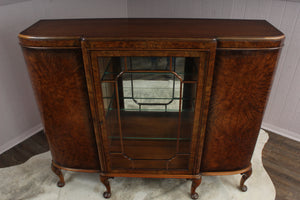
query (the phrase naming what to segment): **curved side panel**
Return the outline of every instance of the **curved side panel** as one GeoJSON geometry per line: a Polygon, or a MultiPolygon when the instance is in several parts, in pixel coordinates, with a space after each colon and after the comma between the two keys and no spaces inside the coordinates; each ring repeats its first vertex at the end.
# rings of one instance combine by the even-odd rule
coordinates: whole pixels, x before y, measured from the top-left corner
{"type": "Polygon", "coordinates": [[[91,169],[96,170],[100,169],[96,142],[93,130],[93,126],[90,112],[88,96],[81,51],[80,49],[66,50],[37,49],[23,48],[23,52],[27,65],[32,84],[41,114],[52,156],[55,163],[66,168],[91,169]]]}
{"type": "Polygon", "coordinates": [[[210,104],[208,119],[201,166],[201,172],[233,171],[245,168],[250,166],[251,159],[254,149],[259,131],[274,71],[277,61],[279,49],[274,50],[259,50],[235,51],[223,50],[217,51],[216,58],[212,94],[210,104]]]}

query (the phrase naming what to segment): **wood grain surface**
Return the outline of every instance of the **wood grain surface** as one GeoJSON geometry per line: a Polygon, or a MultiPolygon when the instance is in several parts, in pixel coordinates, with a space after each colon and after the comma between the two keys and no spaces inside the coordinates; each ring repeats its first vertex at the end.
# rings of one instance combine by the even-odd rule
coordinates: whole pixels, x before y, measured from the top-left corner
{"type": "Polygon", "coordinates": [[[203,39],[217,39],[218,43],[218,47],[225,48],[241,48],[248,47],[257,48],[276,47],[280,46],[284,35],[265,20],[246,20],[212,19],[133,19],[71,19],[49,20],[41,20],[19,34],[20,43],[24,46],[43,47],[80,47],[80,39],[87,39],[95,38],[109,40],[118,40],[122,41],[127,40],[157,40],[174,39],[172,40],[192,39],[196,40],[203,39]]]}
{"type": "Polygon", "coordinates": [[[249,166],[259,130],[269,90],[277,60],[278,50],[271,51],[217,51],[213,86],[208,119],[202,165],[201,166],[201,171],[228,171],[241,169],[249,166]]]}
{"type": "Polygon", "coordinates": [[[264,20],[244,20],[210,19],[136,19],[132,18],[130,19],[71,19],[49,20],[41,20],[21,33],[21,35],[33,37],[79,37],[83,36],[89,38],[93,37],[100,38],[109,38],[113,37],[120,38],[148,38],[201,38],[224,37],[243,37],[241,38],[249,37],[253,38],[258,37],[279,37],[283,34],[264,20]]]}
{"type": "Polygon", "coordinates": [[[91,120],[88,97],[81,55],[81,50],[39,50],[23,48],[25,58],[39,108],[42,118],[54,162],[64,167],[72,168],[95,169],[99,169],[99,164],[98,160],[96,143],[93,133],[93,126],[91,120]]]}

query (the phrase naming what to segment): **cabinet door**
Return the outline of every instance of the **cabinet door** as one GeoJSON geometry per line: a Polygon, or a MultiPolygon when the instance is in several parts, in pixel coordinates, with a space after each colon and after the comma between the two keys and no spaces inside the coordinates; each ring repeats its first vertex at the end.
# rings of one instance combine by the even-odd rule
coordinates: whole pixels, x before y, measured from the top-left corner
{"type": "Polygon", "coordinates": [[[184,52],[176,51],[93,51],[90,54],[90,62],[93,90],[91,94],[95,95],[97,117],[100,123],[98,136],[100,147],[106,167],[105,171],[112,172],[127,172],[131,170],[147,170],[147,172],[161,170],[166,172],[179,171],[183,173],[193,173],[195,159],[197,158],[199,151],[200,134],[205,113],[206,100],[210,91],[206,86],[211,82],[209,73],[209,51],[190,51],[184,52]]]}
{"type": "Polygon", "coordinates": [[[279,49],[272,49],[268,50],[221,50],[217,51],[215,65],[213,86],[210,104],[206,134],[201,167],[201,172],[217,172],[232,171],[244,169],[251,165],[251,159],[259,131],[274,71],[278,57],[279,49]]]}
{"type": "Polygon", "coordinates": [[[88,171],[97,171],[100,169],[97,149],[89,105],[89,101],[81,51],[77,49],[36,49],[23,47],[23,53],[26,61],[32,84],[43,121],[44,128],[51,151],[53,162],[64,168],[77,169],[88,171]]]}

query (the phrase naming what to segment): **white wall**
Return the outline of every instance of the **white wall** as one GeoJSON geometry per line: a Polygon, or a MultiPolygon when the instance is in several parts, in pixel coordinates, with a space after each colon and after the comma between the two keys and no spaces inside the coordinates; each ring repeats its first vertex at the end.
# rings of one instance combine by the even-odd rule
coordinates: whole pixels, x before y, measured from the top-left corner
{"type": "Polygon", "coordinates": [[[283,135],[300,140],[300,41],[300,2],[277,0],[157,0],[40,0],[0,0],[0,154],[14,145],[42,129],[40,117],[36,105],[25,65],[17,39],[17,34],[22,30],[42,18],[92,18],[139,17],[214,18],[235,18],[266,19],[286,34],[287,38],[282,53],[263,123],[263,127],[283,135]]]}
{"type": "Polygon", "coordinates": [[[32,2],[26,2],[1,6],[0,7],[0,95],[0,153],[15,144],[16,142],[21,141],[35,132],[41,129],[41,122],[27,73],[20,47],[19,48],[17,37],[18,32],[38,19],[32,7],[32,2]]]}
{"type": "Polygon", "coordinates": [[[128,0],[128,17],[153,17],[157,18],[161,17],[180,18],[228,18],[251,19],[266,19],[280,30],[285,33],[286,37],[285,45],[282,51],[281,56],[266,110],[263,121],[262,127],[277,133],[291,138],[300,141],[300,0],[294,0],[290,1],[282,0],[128,0]]]}
{"type": "Polygon", "coordinates": [[[42,129],[41,119],[37,108],[23,56],[17,38],[18,33],[37,21],[43,18],[82,18],[127,17],[127,1],[121,0],[55,0],[0,0],[0,154],[20,142],[42,129]]]}

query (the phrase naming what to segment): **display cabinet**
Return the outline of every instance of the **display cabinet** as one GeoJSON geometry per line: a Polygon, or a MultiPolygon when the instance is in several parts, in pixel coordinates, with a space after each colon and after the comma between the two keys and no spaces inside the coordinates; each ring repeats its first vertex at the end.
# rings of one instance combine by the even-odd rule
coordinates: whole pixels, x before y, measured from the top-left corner
{"type": "Polygon", "coordinates": [[[100,179],[106,187],[104,198],[110,198],[111,191],[108,179],[114,177],[181,178],[192,180],[191,195],[193,199],[199,198],[196,189],[200,184],[202,175],[220,175],[243,174],[240,185],[241,190],[246,191],[245,181],[251,174],[251,160],[273,75],[284,35],[264,20],[219,20],[197,19],[77,19],[75,20],[41,20],[21,33],[19,37],[43,121],[53,160],[52,169],[61,178],[57,186],[64,186],[64,181],[61,169],[68,170],[100,173],[100,179]]]}

